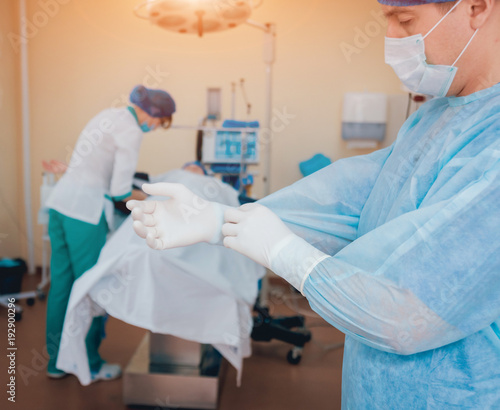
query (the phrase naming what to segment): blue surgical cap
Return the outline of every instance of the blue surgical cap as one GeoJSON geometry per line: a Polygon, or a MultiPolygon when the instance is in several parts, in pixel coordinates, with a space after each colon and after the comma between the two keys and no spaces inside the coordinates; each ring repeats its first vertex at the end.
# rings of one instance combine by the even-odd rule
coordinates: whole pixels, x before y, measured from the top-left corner
{"type": "Polygon", "coordinates": [[[164,117],[170,117],[176,110],[175,100],[165,91],[157,89],[149,89],[141,85],[137,85],[132,91],[130,95],[130,101],[139,107],[151,116],[159,118],[164,117]]]}
{"type": "Polygon", "coordinates": [[[378,2],[385,5],[394,6],[401,6],[405,7],[410,6],[414,6],[433,3],[439,3],[450,2],[450,0],[378,0],[378,2]]]}

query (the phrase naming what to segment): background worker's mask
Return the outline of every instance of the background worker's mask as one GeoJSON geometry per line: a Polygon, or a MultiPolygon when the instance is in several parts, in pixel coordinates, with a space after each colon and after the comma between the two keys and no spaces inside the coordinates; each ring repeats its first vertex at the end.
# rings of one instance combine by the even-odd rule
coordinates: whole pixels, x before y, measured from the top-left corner
{"type": "Polygon", "coordinates": [[[143,122],[140,126],[141,130],[145,133],[152,131],[156,128],[156,126],[150,127],[147,122],[143,122]]]}
{"type": "Polygon", "coordinates": [[[393,68],[399,78],[407,88],[416,93],[441,97],[446,96],[456,75],[457,69],[455,65],[466,50],[477,33],[477,28],[473,35],[452,66],[444,65],[434,65],[426,63],[425,47],[424,40],[463,0],[459,0],[438,22],[425,36],[418,34],[413,36],[401,38],[385,38],[385,62],[393,68]]]}

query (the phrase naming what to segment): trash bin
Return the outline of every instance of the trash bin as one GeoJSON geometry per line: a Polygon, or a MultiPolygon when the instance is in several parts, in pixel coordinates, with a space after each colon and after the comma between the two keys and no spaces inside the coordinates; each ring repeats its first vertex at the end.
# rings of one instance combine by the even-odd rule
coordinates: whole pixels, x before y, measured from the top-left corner
{"type": "Polygon", "coordinates": [[[0,260],[0,294],[6,294],[19,293],[21,290],[22,282],[22,278],[24,274],[27,270],[27,266],[24,260],[19,258],[13,259],[4,258],[0,260]]]}

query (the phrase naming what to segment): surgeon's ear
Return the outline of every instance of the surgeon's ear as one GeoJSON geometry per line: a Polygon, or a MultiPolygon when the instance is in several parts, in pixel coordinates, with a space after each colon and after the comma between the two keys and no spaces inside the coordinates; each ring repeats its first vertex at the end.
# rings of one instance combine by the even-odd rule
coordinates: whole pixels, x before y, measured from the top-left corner
{"type": "MultiPolygon", "coordinates": [[[[475,30],[480,28],[486,22],[490,16],[497,0],[466,0],[467,9],[470,19],[471,28],[475,30]]],[[[496,6],[500,6],[497,3],[496,6]]]]}

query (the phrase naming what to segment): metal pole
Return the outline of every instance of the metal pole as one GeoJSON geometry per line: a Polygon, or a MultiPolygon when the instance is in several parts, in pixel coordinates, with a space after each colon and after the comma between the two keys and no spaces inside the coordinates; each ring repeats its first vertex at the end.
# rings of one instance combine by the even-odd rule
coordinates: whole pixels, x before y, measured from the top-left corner
{"type": "Polygon", "coordinates": [[[273,74],[273,66],[275,59],[275,50],[276,28],[275,24],[266,24],[267,29],[264,35],[264,62],[266,65],[266,109],[264,126],[265,140],[260,142],[264,145],[262,152],[263,152],[264,180],[264,196],[271,194],[270,185],[271,164],[272,132],[272,100],[273,94],[272,90],[273,74]]]}
{"type": "Polygon", "coordinates": [[[271,151],[272,133],[271,120],[272,122],[272,99],[273,95],[272,90],[273,70],[273,66],[275,59],[276,35],[276,24],[270,23],[262,24],[248,19],[245,23],[264,32],[264,62],[266,66],[266,111],[263,131],[265,135],[265,139],[260,141],[262,155],[263,157],[264,175],[263,179],[264,185],[264,197],[270,194],[271,151]]]}
{"type": "Polygon", "coordinates": [[[236,105],[236,83],[232,82],[234,83],[231,83],[231,119],[234,120],[236,119],[235,115],[236,105]]]}
{"type": "Polygon", "coordinates": [[[26,7],[26,0],[20,0],[20,29],[22,41],[20,50],[21,64],[21,81],[22,115],[22,133],[23,155],[23,176],[26,231],[28,258],[28,271],[31,275],[35,272],[34,241],[32,211],[31,187],[30,144],[30,124],[29,95],[28,61],[27,42],[26,7]]]}

